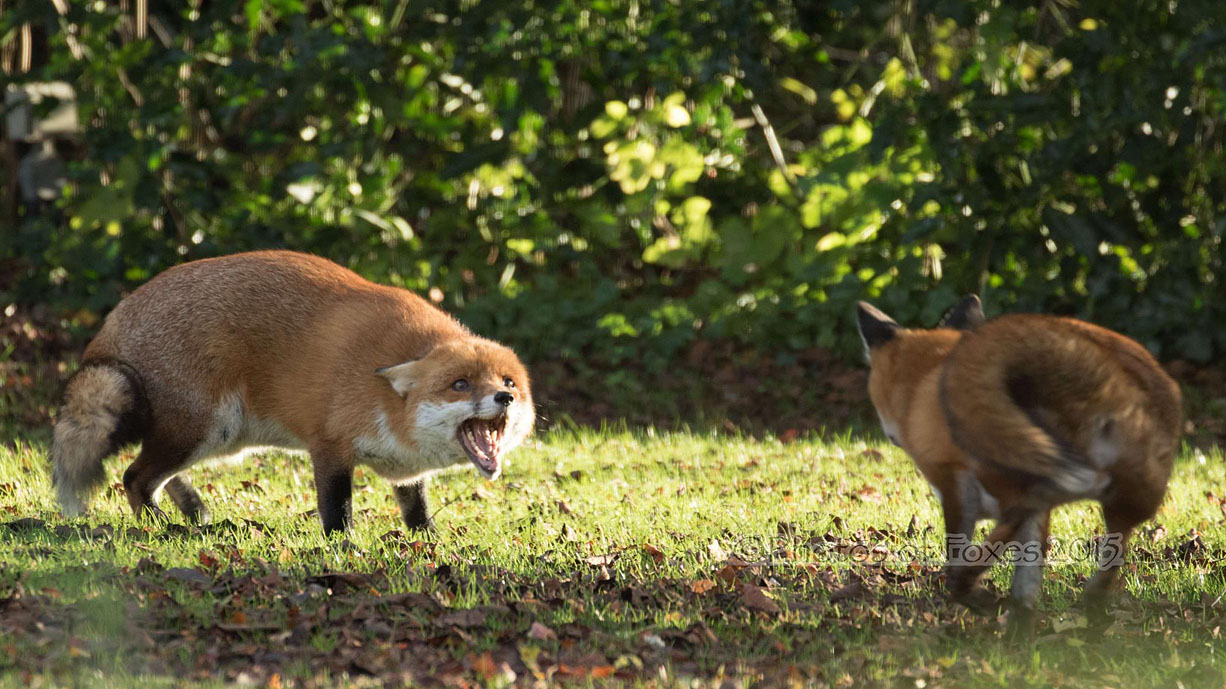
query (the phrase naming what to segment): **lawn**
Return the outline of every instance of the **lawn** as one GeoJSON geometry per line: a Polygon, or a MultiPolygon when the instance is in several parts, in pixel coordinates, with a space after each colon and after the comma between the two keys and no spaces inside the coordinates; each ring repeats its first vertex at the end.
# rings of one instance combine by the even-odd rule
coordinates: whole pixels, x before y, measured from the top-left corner
{"type": "MultiPolygon", "coordinates": [[[[776,685],[928,687],[1039,686],[1100,687],[1221,686],[1226,679],[1225,622],[1226,468],[1221,454],[1187,450],[1180,458],[1165,507],[1137,538],[1111,628],[1090,631],[1075,601],[1092,564],[1083,545],[1099,521],[1097,506],[1085,502],[1060,509],[1052,522],[1060,563],[1046,573],[1040,629],[1032,642],[1010,643],[1001,635],[1001,620],[974,615],[943,600],[940,578],[940,517],[935,498],[904,455],[873,434],[757,438],[705,433],[554,428],[517,453],[501,481],[486,482],[470,469],[434,480],[435,534],[404,533],[388,484],[366,471],[356,479],[354,527],[347,540],[324,540],[316,517],[309,462],[274,452],[237,465],[197,468],[191,475],[215,515],[213,526],[186,527],[171,506],[171,524],[134,520],[117,482],[124,462],[108,463],[110,486],[99,493],[88,520],[64,521],[54,510],[44,446],[18,443],[0,451],[0,686],[177,686],[237,683],[274,687],[331,685],[344,678],[356,684],[479,685],[624,682],[660,686],[776,685]]],[[[1008,572],[997,567],[990,585],[1004,591],[1008,572]]]]}

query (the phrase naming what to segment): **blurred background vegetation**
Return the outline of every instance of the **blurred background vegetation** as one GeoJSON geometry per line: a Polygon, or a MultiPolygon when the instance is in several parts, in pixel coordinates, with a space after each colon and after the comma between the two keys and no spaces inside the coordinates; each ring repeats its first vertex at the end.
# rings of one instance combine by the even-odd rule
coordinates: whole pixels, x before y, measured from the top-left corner
{"type": "Polygon", "coordinates": [[[963,292],[980,291],[991,313],[1023,309],[1075,314],[1129,333],[1166,358],[1206,363],[1226,351],[1221,242],[1226,228],[1226,11],[1219,0],[1093,0],[687,1],[196,0],[166,3],[55,0],[0,3],[0,32],[9,83],[64,81],[75,87],[81,134],[56,146],[66,165],[62,194],[54,202],[22,203],[13,171],[29,144],[5,140],[0,288],[10,312],[39,304],[67,329],[88,333],[125,292],[177,262],[262,247],[288,247],[328,256],[373,279],[425,293],[477,331],[513,344],[529,362],[567,362],[575,370],[662,372],[716,342],[785,359],[816,348],[852,357],[858,347],[850,312],[855,299],[872,299],[905,323],[930,323],[963,292]],[[24,72],[18,63],[25,36],[41,56],[24,72]]]}

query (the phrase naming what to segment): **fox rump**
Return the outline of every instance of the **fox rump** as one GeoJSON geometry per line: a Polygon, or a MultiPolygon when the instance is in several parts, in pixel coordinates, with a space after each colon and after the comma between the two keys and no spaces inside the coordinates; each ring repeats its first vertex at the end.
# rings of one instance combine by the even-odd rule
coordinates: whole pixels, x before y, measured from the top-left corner
{"type": "Polygon", "coordinates": [[[947,540],[947,582],[953,595],[971,604],[984,597],[975,584],[992,562],[963,558],[979,518],[998,520],[982,553],[1000,553],[1000,544],[1014,543],[1019,550],[1011,591],[1014,618],[1027,626],[1039,592],[1052,508],[1068,502],[1089,498],[1102,503],[1109,544],[1100,550],[1098,572],[1087,585],[1086,598],[1095,614],[1101,612],[1106,593],[1116,585],[1129,537],[1136,526],[1154,515],[1162,502],[1178,447],[1182,418],[1180,389],[1142,345],[1118,333],[1076,319],[1020,313],[985,320],[978,298],[972,295],[953,308],[935,329],[904,329],[875,307],[861,301],[857,314],[870,365],[869,393],[887,435],[907,452],[941,497],[947,540]]]}
{"type": "Polygon", "coordinates": [[[324,258],[287,251],[262,251],[191,262],[164,271],[117,304],[83,354],[81,367],[66,387],[51,446],[52,477],[65,515],[83,514],[93,491],[104,478],[103,461],[125,444],[140,442],[140,453],[124,473],[123,484],[134,512],[160,514],[155,497],[163,487],[188,520],[206,522],[210,515],[183,470],[201,461],[241,455],[255,448],[273,447],[310,452],[324,532],[346,529],[350,521],[352,472],[363,464],[392,482],[406,524],[413,528],[430,527],[424,481],[432,473],[470,462],[491,480],[502,472],[506,454],[526,440],[535,418],[527,371],[511,349],[474,335],[449,316],[409,291],[372,283],[324,258]]]}

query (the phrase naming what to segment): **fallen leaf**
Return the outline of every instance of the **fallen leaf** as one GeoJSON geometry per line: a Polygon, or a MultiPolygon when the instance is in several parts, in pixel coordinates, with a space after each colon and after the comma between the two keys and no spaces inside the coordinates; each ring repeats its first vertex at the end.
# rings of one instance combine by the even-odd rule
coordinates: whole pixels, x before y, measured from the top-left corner
{"type": "Polygon", "coordinates": [[[484,611],[477,609],[468,609],[464,610],[459,610],[444,614],[435,619],[434,623],[438,627],[449,627],[470,628],[481,627],[485,625],[487,621],[487,615],[484,611]]]}
{"type": "Polygon", "coordinates": [[[700,579],[690,583],[689,588],[694,594],[703,595],[715,588],[715,582],[709,579],[700,579]]]}
{"type": "Polygon", "coordinates": [[[859,581],[855,581],[831,593],[830,602],[836,602],[852,598],[858,596],[864,592],[864,586],[859,581]]]}
{"type": "Polygon", "coordinates": [[[104,524],[94,528],[89,533],[90,537],[92,538],[113,537],[114,529],[109,525],[104,524]]]}
{"type": "Polygon", "coordinates": [[[212,584],[212,579],[208,576],[196,569],[190,568],[172,568],[165,570],[164,574],[168,578],[187,583],[208,584],[212,584]]]}
{"type": "Polygon", "coordinates": [[[216,555],[209,551],[202,549],[199,553],[199,561],[201,565],[207,569],[213,569],[217,567],[220,561],[216,555]]]}
{"type": "Polygon", "coordinates": [[[369,580],[363,575],[355,573],[332,572],[307,577],[305,582],[317,584],[331,590],[335,593],[343,593],[350,589],[361,590],[369,587],[369,580]]]}
{"type": "Polygon", "coordinates": [[[640,634],[640,639],[646,644],[657,650],[667,650],[667,643],[657,634],[648,632],[644,632],[640,634]]]}
{"type": "Polygon", "coordinates": [[[13,531],[26,531],[45,527],[44,520],[33,518],[21,518],[4,524],[4,526],[13,531]]]}
{"type": "Polygon", "coordinates": [[[781,610],[777,603],[766,595],[762,589],[754,584],[744,583],[741,587],[741,599],[745,607],[767,613],[774,614],[778,614],[781,610]]]}
{"type": "Polygon", "coordinates": [[[876,504],[882,503],[883,497],[875,486],[866,484],[855,493],[856,497],[862,501],[876,504]]]}
{"type": "Polygon", "coordinates": [[[439,610],[441,606],[438,602],[428,594],[413,592],[391,595],[384,599],[388,604],[398,606],[403,606],[407,608],[423,608],[432,611],[439,610]]]}
{"type": "Polygon", "coordinates": [[[553,630],[539,622],[534,621],[532,624],[528,633],[529,638],[540,641],[556,639],[557,635],[553,630]]]}
{"type": "Polygon", "coordinates": [[[491,652],[487,651],[476,657],[472,662],[473,670],[487,683],[499,674],[498,668],[492,657],[491,652]]]}

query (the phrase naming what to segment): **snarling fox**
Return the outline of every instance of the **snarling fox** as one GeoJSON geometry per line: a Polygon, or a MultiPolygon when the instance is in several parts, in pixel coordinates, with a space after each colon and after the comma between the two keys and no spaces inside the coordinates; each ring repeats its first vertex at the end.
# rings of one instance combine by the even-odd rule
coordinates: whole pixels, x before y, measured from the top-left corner
{"type": "Polygon", "coordinates": [[[242,454],[257,447],[276,447],[309,452],[314,471],[319,513],[325,532],[344,530],[350,522],[352,474],[356,465],[365,465],[392,482],[407,526],[430,526],[423,480],[433,472],[470,462],[489,479],[501,474],[506,454],[526,439],[535,418],[527,371],[511,349],[477,336],[425,300],[405,290],[372,283],[326,259],[288,251],[260,251],[186,263],[163,272],[119,302],[86,350],[80,368],[67,386],[52,441],[53,478],[63,510],[68,516],[83,513],[94,488],[104,477],[103,460],[125,444],[140,442],[141,450],[122,478],[133,511],[160,513],[155,498],[162,487],[189,520],[206,521],[210,515],[183,471],[200,461],[242,454]]]}

